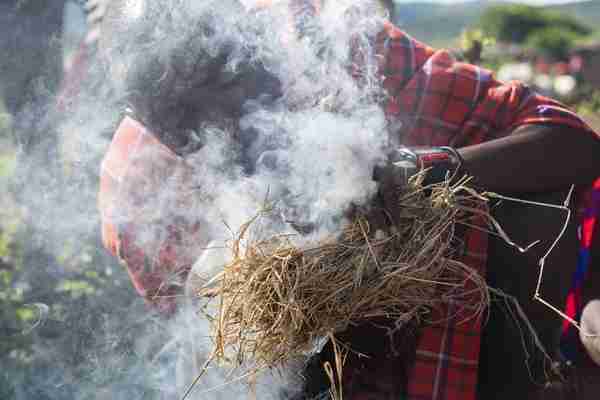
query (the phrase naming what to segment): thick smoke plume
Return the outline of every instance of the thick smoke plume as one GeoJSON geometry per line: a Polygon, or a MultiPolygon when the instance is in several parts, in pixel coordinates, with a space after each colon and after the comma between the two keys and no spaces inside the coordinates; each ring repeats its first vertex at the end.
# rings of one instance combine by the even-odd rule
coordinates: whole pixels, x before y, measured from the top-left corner
{"type": "MultiPolygon", "coordinates": [[[[227,244],[237,230],[267,204],[275,208],[269,219],[261,225],[261,234],[294,233],[301,243],[339,230],[352,204],[367,205],[377,189],[372,179],[373,166],[383,161],[389,140],[381,104],[385,97],[379,81],[375,41],[384,21],[374,5],[367,1],[327,1],[316,14],[283,1],[264,9],[230,0],[209,1],[181,0],[116,1],[126,12],[109,5],[97,53],[86,83],[64,112],[53,111],[46,116],[62,139],[62,151],[69,156],[66,172],[70,184],[55,185],[56,176],[39,173],[41,185],[22,185],[21,195],[34,206],[43,244],[50,249],[57,248],[64,237],[97,234],[99,219],[94,208],[98,169],[111,135],[127,107],[185,160],[185,177],[173,173],[148,197],[148,214],[140,216],[151,226],[174,217],[201,221],[201,235],[196,239],[200,257],[187,284],[189,296],[182,300],[179,314],[167,322],[142,313],[139,302],[120,304],[121,326],[108,324],[81,352],[95,367],[85,372],[86,380],[74,391],[77,398],[142,398],[151,390],[171,399],[183,393],[209,354],[212,345],[208,323],[197,315],[192,278],[210,279],[227,260],[227,244]],[[134,351],[119,348],[125,334],[134,351]],[[184,193],[189,202],[176,201],[184,193]],[[300,231],[298,225],[311,227],[300,231]],[[119,379],[109,379],[118,372],[119,379]]],[[[213,366],[192,393],[191,399],[241,399],[249,396],[243,368],[234,372],[213,366]]],[[[257,399],[290,398],[303,386],[299,375],[302,359],[281,374],[269,372],[257,378],[255,389],[257,399]]],[[[31,153],[23,161],[30,170],[46,171],[47,154],[31,153]]],[[[149,226],[146,236],[161,235],[160,230],[149,226]]],[[[141,244],[155,237],[141,237],[141,244]]],[[[88,264],[90,270],[105,268],[88,264]]],[[[61,379],[52,374],[53,383],[61,379]]],[[[123,291],[133,290],[124,284],[123,291]]]]}
{"type": "MultiPolygon", "coordinates": [[[[237,229],[257,212],[266,198],[275,202],[283,214],[300,222],[336,231],[351,203],[364,204],[376,190],[370,174],[375,164],[382,161],[387,142],[386,123],[379,102],[383,96],[378,81],[373,44],[382,22],[369,4],[329,2],[317,17],[291,15],[289,3],[263,10],[246,10],[233,1],[178,2],[144,2],[143,17],[115,24],[123,31],[114,31],[101,47],[108,59],[113,82],[124,97],[133,99],[135,115],[157,130],[163,141],[183,154],[192,170],[190,190],[196,190],[198,203],[191,211],[195,218],[202,217],[210,238],[220,237],[226,226],[237,229]],[[305,18],[300,37],[296,35],[292,21],[305,18]]],[[[161,202],[171,208],[174,202],[161,202]]]]}

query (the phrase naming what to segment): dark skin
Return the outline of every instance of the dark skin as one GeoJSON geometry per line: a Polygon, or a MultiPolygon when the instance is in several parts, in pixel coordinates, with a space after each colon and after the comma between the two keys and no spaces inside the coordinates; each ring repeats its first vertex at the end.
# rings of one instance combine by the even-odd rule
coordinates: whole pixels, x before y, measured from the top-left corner
{"type": "MultiPolygon", "coordinates": [[[[600,170],[600,140],[591,133],[557,125],[525,125],[517,128],[510,136],[480,144],[457,149],[464,160],[463,171],[474,178],[474,184],[481,190],[492,191],[526,200],[560,205],[564,202],[572,184],[583,185],[591,183],[600,170]]],[[[500,205],[492,205],[491,212],[511,238],[522,246],[540,239],[539,244],[522,254],[497,236],[490,236],[487,267],[487,284],[514,297],[531,323],[548,355],[555,358],[560,338],[561,317],[533,298],[539,273],[538,261],[556,238],[564,224],[566,213],[558,209],[539,207],[505,201],[500,205]]],[[[506,306],[498,300],[492,302],[482,337],[478,394],[480,399],[504,399],[559,398],[570,394],[571,385],[546,386],[551,361],[529,345],[524,351],[519,328],[507,312],[506,306]]],[[[564,305],[576,264],[579,243],[576,230],[578,221],[573,215],[565,234],[546,262],[541,291],[542,298],[560,309],[564,305]]],[[[394,220],[395,187],[402,184],[404,177],[401,170],[387,168],[380,181],[384,206],[394,220]]],[[[579,375],[589,377],[600,376],[600,368],[588,363],[579,375]]],[[[585,390],[594,379],[579,379],[582,383],[577,393],[577,398],[594,391],[585,390]]],[[[388,221],[375,211],[372,221],[376,228],[383,228],[388,221]]],[[[586,291],[586,299],[600,297],[600,292],[598,288],[586,291]]],[[[578,199],[572,199],[570,204],[572,209],[578,199]]]]}
{"type": "Polygon", "coordinates": [[[479,185],[487,190],[505,193],[528,193],[551,192],[567,189],[571,184],[590,184],[600,171],[600,140],[588,132],[581,132],[569,127],[546,125],[526,125],[516,129],[510,136],[476,145],[465,147],[458,150],[464,160],[464,169],[475,177],[479,185]]]}
{"type": "MultiPolygon", "coordinates": [[[[484,326],[481,347],[478,394],[479,399],[529,399],[596,398],[597,392],[592,387],[595,381],[600,381],[600,368],[590,363],[582,364],[576,375],[566,374],[570,382],[547,385],[557,375],[552,376],[552,361],[558,359],[555,352],[558,348],[562,318],[538,301],[533,300],[539,272],[538,261],[556,238],[564,224],[566,213],[558,209],[533,206],[504,201],[501,205],[492,205],[491,212],[515,242],[523,246],[540,239],[538,244],[524,254],[509,246],[504,240],[494,236],[490,236],[487,269],[488,284],[514,297],[527,317],[551,360],[530,344],[523,348],[518,322],[523,327],[523,322],[510,317],[505,305],[497,299],[492,303],[484,326]]],[[[600,170],[600,141],[591,133],[554,125],[528,125],[517,128],[511,136],[457,150],[464,159],[463,170],[474,178],[474,184],[481,190],[487,190],[527,200],[559,205],[564,202],[572,184],[590,184],[600,170]]],[[[541,291],[542,298],[561,309],[564,304],[576,265],[579,242],[577,236],[577,219],[573,216],[563,237],[546,262],[541,291]]],[[[390,367],[377,357],[361,372],[371,384],[355,388],[349,385],[345,397],[352,399],[372,398],[376,399],[387,398],[386,382],[392,383],[405,374],[407,365],[394,367],[394,374],[388,374],[390,367]]],[[[387,217],[376,209],[369,217],[372,227],[383,230],[394,219],[395,189],[406,179],[402,170],[388,166],[380,177],[380,191],[387,217]]],[[[362,335],[360,326],[344,334],[355,347],[364,347],[367,354],[378,354],[378,349],[372,347],[374,330],[371,335],[362,335]]],[[[412,342],[411,349],[416,346],[414,334],[408,329],[404,336],[412,342]]],[[[600,291],[596,290],[594,295],[588,290],[585,298],[600,297],[600,291]]],[[[410,355],[404,354],[404,362],[410,365],[410,355]]],[[[578,199],[571,199],[571,207],[578,199]]]]}
{"type": "MultiPolygon", "coordinates": [[[[493,211],[494,216],[517,243],[526,244],[538,239],[543,241],[524,254],[508,246],[502,239],[491,236],[488,247],[487,280],[489,285],[515,297],[537,333],[542,344],[551,357],[555,356],[554,351],[558,348],[562,318],[533,298],[539,274],[538,260],[558,234],[564,222],[565,213],[555,209],[527,206],[516,203],[506,203],[493,211]]],[[[523,347],[519,329],[524,329],[523,321],[511,319],[505,305],[497,297],[492,304],[482,336],[479,377],[479,395],[480,399],[535,398],[534,394],[543,390],[542,385],[548,380],[544,374],[551,365],[539,350],[530,345],[523,347]],[[525,350],[532,355],[527,361],[525,350]]],[[[577,222],[573,218],[563,237],[546,262],[540,294],[545,300],[561,309],[565,303],[566,297],[576,265],[578,244],[576,233],[577,222]]],[[[517,196],[530,200],[560,204],[566,196],[566,190],[540,194],[521,194],[517,196]]]]}
{"type": "MultiPolygon", "coordinates": [[[[600,169],[599,144],[599,140],[590,134],[559,126],[528,125],[517,128],[511,136],[482,144],[463,148],[459,150],[465,161],[464,169],[474,176],[477,185],[484,189],[523,198],[561,204],[570,185],[590,183],[600,169]]],[[[179,132],[205,118],[213,116],[215,109],[195,108],[198,104],[214,105],[217,110],[225,109],[227,115],[236,115],[239,103],[230,99],[252,98],[254,91],[254,81],[263,83],[261,79],[242,79],[244,86],[228,83],[228,87],[203,85],[214,82],[220,83],[218,71],[209,79],[195,69],[189,74],[175,63],[168,62],[158,66],[150,63],[127,81],[132,106],[141,120],[152,127],[166,144],[176,148],[187,146],[185,135],[161,136],[163,132],[179,132]],[[195,85],[174,85],[178,82],[193,82],[195,85]],[[226,93],[217,102],[213,94],[226,93]],[[155,74],[162,79],[154,79],[155,74]],[[206,95],[211,101],[205,101],[206,95]]],[[[564,214],[556,209],[534,208],[518,204],[506,203],[493,211],[506,230],[518,243],[525,244],[539,239],[543,242],[523,256],[500,240],[491,239],[488,272],[490,283],[516,297],[540,334],[541,340],[549,351],[556,348],[561,320],[541,304],[531,301],[538,273],[537,261],[541,253],[555,237],[562,225],[564,214]]],[[[529,377],[516,329],[505,319],[500,308],[492,307],[483,337],[480,382],[480,399],[504,398],[527,399],[539,391],[529,377]],[[509,352],[503,345],[510,342],[509,352]]],[[[544,298],[554,305],[563,305],[575,261],[577,246],[574,221],[548,263],[543,288],[544,298]]],[[[131,27],[132,23],[115,8],[107,13],[108,26],[114,28],[114,37],[118,44],[121,38],[118,27],[131,27]]],[[[386,385],[385,379],[367,379],[371,383],[382,381],[381,388],[370,387],[371,398],[387,398],[371,392],[386,393],[394,385],[386,385]]],[[[365,366],[364,371],[371,371],[373,377],[382,378],[374,369],[393,369],[375,361],[365,366]]],[[[392,365],[399,371],[390,378],[399,381],[398,376],[406,375],[403,366],[392,365]]],[[[101,48],[111,49],[109,36],[101,44],[101,48]]],[[[358,335],[364,337],[373,342],[371,335],[358,335]]],[[[128,39],[130,32],[126,30],[122,35],[128,39]]],[[[415,349],[412,343],[405,348],[415,349]]],[[[343,396],[349,399],[360,396],[343,396]]]]}
{"type": "MultiPolygon", "coordinates": [[[[511,136],[458,150],[464,159],[464,169],[474,176],[478,185],[485,189],[529,200],[558,204],[564,201],[571,184],[589,184],[597,175],[600,170],[600,140],[587,132],[578,132],[572,128],[547,125],[531,125],[517,128],[511,136]]],[[[488,284],[514,296],[531,322],[545,348],[551,356],[558,347],[562,319],[539,302],[532,300],[539,273],[538,261],[560,231],[564,222],[565,213],[555,209],[529,206],[517,203],[506,202],[493,210],[493,214],[517,243],[527,244],[535,240],[542,240],[539,244],[523,255],[495,236],[490,238],[488,258],[488,284]]],[[[542,384],[546,381],[544,373],[549,366],[540,353],[528,348],[532,358],[526,361],[521,345],[519,331],[501,303],[495,302],[490,309],[489,318],[482,338],[479,383],[479,399],[561,398],[569,393],[567,386],[545,388],[542,384]]],[[[544,299],[560,308],[564,304],[576,263],[578,244],[576,230],[577,222],[573,217],[565,234],[546,263],[541,294],[544,299]]],[[[589,366],[584,374],[600,376],[600,367],[589,366]]],[[[577,398],[582,398],[589,390],[579,390],[577,398]]],[[[600,297],[598,293],[588,297],[600,297]]]]}

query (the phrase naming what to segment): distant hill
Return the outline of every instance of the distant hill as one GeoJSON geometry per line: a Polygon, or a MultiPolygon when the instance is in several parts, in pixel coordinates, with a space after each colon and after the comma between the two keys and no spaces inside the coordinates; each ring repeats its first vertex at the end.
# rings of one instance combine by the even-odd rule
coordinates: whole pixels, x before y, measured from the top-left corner
{"type": "MultiPolygon", "coordinates": [[[[476,25],[485,9],[493,5],[503,4],[492,0],[482,0],[448,5],[436,3],[396,3],[397,17],[396,22],[399,26],[417,39],[436,46],[451,46],[456,43],[456,39],[464,28],[476,25]]],[[[580,20],[594,29],[600,26],[600,0],[591,0],[584,2],[544,7],[548,9],[554,9],[562,13],[571,15],[580,20]]]]}
{"type": "Polygon", "coordinates": [[[552,8],[564,13],[569,14],[579,19],[594,29],[598,29],[600,25],[600,1],[596,0],[592,0],[584,2],[553,6],[552,8]]]}

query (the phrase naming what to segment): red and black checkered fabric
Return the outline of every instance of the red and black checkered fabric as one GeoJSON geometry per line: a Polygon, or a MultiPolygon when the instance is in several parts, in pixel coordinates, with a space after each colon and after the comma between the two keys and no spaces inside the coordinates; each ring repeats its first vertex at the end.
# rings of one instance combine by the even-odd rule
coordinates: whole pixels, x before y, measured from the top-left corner
{"type": "MultiPolygon", "coordinates": [[[[384,29],[377,43],[384,88],[390,96],[385,108],[392,129],[396,129],[398,143],[409,146],[447,146],[460,147],[477,144],[509,135],[517,127],[529,124],[558,124],[574,127],[573,131],[594,133],[581,119],[558,102],[539,95],[521,82],[502,83],[496,80],[491,72],[477,66],[459,62],[447,51],[433,49],[415,40],[389,23],[384,29]]],[[[432,320],[446,321],[439,324],[429,324],[423,330],[417,349],[415,365],[409,377],[406,400],[475,400],[480,343],[481,320],[471,320],[464,322],[457,304],[450,304],[446,309],[439,310],[432,320]]],[[[485,275],[487,246],[487,235],[482,230],[468,229],[463,233],[465,244],[461,258],[465,264],[485,275]]]]}
{"type": "Polygon", "coordinates": [[[183,218],[172,212],[173,208],[186,208],[190,194],[185,188],[186,175],[190,170],[183,159],[171,151],[141,124],[127,116],[121,123],[101,164],[100,190],[98,199],[102,222],[102,237],[105,247],[123,262],[138,293],[161,312],[168,314],[174,311],[177,295],[181,294],[184,282],[194,260],[199,256],[202,240],[200,234],[200,220],[190,220],[189,215],[183,218]]]}
{"type": "MultiPolygon", "coordinates": [[[[390,24],[385,26],[376,44],[383,84],[389,95],[385,108],[392,133],[397,135],[398,143],[411,146],[461,146],[473,145],[511,134],[514,128],[527,124],[551,123],[572,126],[574,131],[589,131],[588,127],[574,114],[558,103],[537,94],[519,82],[502,83],[494,79],[491,71],[456,61],[448,51],[430,49],[390,24]]],[[[184,168],[184,162],[160,143],[142,126],[129,119],[124,121],[114,138],[102,165],[102,182],[99,201],[102,214],[103,236],[106,247],[125,262],[137,291],[152,302],[171,309],[173,302],[169,300],[178,287],[164,283],[167,275],[186,275],[194,256],[194,240],[199,239],[199,221],[182,221],[163,224],[160,234],[150,235],[151,240],[140,243],[138,238],[146,229],[133,219],[122,218],[124,204],[143,204],[149,198],[136,194],[139,176],[150,175],[151,187],[158,188],[173,175],[172,170],[184,168]],[[150,255],[145,249],[153,249],[150,255]]],[[[417,349],[416,363],[409,377],[407,400],[469,400],[475,397],[481,326],[479,319],[463,322],[461,304],[451,304],[432,318],[447,322],[428,325],[423,331],[417,349]]],[[[462,260],[481,274],[485,274],[487,243],[487,236],[479,230],[467,229],[463,237],[465,245],[461,255],[462,260]]]]}

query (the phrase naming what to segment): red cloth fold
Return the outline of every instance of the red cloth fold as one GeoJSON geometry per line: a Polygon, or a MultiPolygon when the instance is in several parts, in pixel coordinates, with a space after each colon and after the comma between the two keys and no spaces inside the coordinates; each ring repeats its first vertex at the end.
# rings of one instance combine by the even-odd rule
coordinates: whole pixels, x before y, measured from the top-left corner
{"type": "MultiPolygon", "coordinates": [[[[389,23],[379,36],[376,45],[383,83],[390,97],[383,106],[390,121],[390,128],[398,143],[410,146],[436,146],[447,145],[458,147],[477,144],[510,134],[515,127],[526,124],[549,123],[571,126],[576,130],[592,132],[581,119],[559,103],[539,95],[523,84],[516,82],[502,83],[496,80],[491,72],[479,67],[458,62],[446,51],[433,49],[420,43],[389,23]]],[[[160,143],[143,126],[126,117],[115,136],[102,165],[99,205],[102,212],[102,231],[106,247],[126,264],[135,287],[149,301],[157,303],[177,292],[177,285],[169,285],[168,276],[185,275],[192,261],[199,238],[199,221],[164,221],[152,227],[141,225],[135,217],[136,205],[143,208],[149,198],[135,194],[145,186],[137,184],[144,174],[152,184],[146,196],[152,197],[154,191],[177,169],[184,168],[184,162],[160,143]],[[139,240],[138,235],[156,229],[159,233],[146,235],[145,242],[139,240]],[[173,237],[190,238],[173,245],[173,237]],[[130,208],[129,213],[124,211],[125,203],[130,208]]],[[[461,305],[452,303],[448,308],[437,311],[439,319],[447,322],[425,326],[418,345],[416,362],[409,380],[407,399],[466,400],[475,399],[481,325],[479,320],[462,321],[460,312],[452,318],[448,319],[461,305]]],[[[467,228],[463,237],[465,244],[460,255],[461,260],[484,276],[486,267],[487,237],[482,231],[467,228]]]]}

